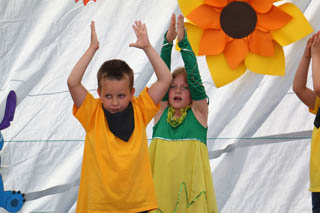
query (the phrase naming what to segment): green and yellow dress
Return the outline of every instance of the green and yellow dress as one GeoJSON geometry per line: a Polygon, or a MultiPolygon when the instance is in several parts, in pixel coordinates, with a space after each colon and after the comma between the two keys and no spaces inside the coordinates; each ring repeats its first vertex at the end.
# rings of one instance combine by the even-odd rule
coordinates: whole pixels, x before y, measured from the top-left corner
{"type": "Polygon", "coordinates": [[[187,110],[187,115],[183,123],[177,127],[173,128],[167,121],[168,107],[163,113],[160,119],[153,129],[153,138],[149,149],[152,171],[159,208],[158,212],[171,213],[175,212],[184,213],[217,213],[217,209],[216,200],[213,185],[211,172],[206,144],[206,140],[207,128],[204,128],[196,119],[191,109],[187,110]]]}
{"type": "MultiPolygon", "coordinates": [[[[175,127],[169,124],[167,120],[169,108],[166,108],[162,114],[160,119],[153,129],[153,137],[149,149],[153,177],[159,209],[154,212],[173,213],[216,213],[218,212],[208,154],[206,143],[207,135],[207,129],[200,124],[196,118],[191,108],[187,109],[186,116],[182,123],[175,127]]],[[[198,78],[190,77],[190,73],[197,74],[198,71],[195,57],[186,36],[184,40],[179,42],[187,73],[188,82],[192,99],[201,97],[206,99],[206,95],[203,89],[199,88],[195,90],[189,80],[198,78]],[[196,68],[196,71],[190,72],[189,67],[196,68]],[[201,91],[202,95],[196,93],[195,91],[201,91]],[[189,57],[191,60],[186,61],[189,57]]],[[[163,56],[165,48],[167,53],[171,53],[170,47],[172,44],[167,45],[165,40],[161,55],[163,56]]],[[[164,60],[170,68],[170,61],[164,60]]],[[[165,59],[171,57],[162,57],[165,59]]],[[[194,85],[200,85],[195,82],[194,85]]]]}

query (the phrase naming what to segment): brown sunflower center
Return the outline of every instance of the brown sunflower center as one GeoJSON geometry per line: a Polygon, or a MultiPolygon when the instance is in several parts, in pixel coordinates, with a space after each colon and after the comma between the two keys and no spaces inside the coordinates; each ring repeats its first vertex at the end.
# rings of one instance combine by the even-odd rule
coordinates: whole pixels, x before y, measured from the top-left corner
{"type": "Polygon", "coordinates": [[[235,1],[230,3],[226,6],[223,9],[220,16],[220,24],[224,32],[231,37],[237,39],[242,38],[247,36],[254,31],[257,21],[257,16],[255,11],[254,10],[248,3],[244,2],[235,1]]]}

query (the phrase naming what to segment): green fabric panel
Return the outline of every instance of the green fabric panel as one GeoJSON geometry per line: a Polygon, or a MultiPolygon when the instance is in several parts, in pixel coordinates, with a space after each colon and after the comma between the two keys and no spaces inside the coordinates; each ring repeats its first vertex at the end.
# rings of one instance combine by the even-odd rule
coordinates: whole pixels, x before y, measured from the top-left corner
{"type": "Polygon", "coordinates": [[[187,110],[187,115],[183,123],[178,126],[174,128],[170,126],[170,125],[167,121],[168,107],[167,107],[161,116],[160,120],[158,122],[153,128],[153,138],[157,137],[158,138],[162,138],[168,140],[198,140],[203,143],[206,144],[207,137],[207,128],[205,128],[199,123],[191,109],[187,110]]]}

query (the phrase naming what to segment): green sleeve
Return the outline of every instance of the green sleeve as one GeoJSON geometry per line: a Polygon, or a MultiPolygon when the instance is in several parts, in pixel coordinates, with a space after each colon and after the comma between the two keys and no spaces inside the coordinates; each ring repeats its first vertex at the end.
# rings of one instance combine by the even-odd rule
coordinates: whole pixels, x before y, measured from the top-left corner
{"type": "Polygon", "coordinates": [[[161,53],[160,55],[163,60],[166,64],[170,71],[171,67],[171,54],[173,46],[173,44],[168,42],[166,38],[166,34],[168,33],[165,33],[164,38],[163,44],[162,46],[161,53]]]}
{"type": "Polygon", "coordinates": [[[207,98],[207,97],[201,78],[199,71],[196,57],[187,38],[186,32],[185,31],[185,36],[183,40],[178,43],[178,45],[181,49],[181,55],[183,59],[185,67],[187,74],[187,83],[188,83],[191,96],[192,100],[202,100],[207,98]]]}
{"type": "MultiPolygon", "coordinates": [[[[173,44],[168,42],[166,38],[166,34],[168,33],[165,33],[164,38],[163,45],[161,50],[161,54],[160,55],[163,60],[166,64],[170,71],[171,63],[171,56],[173,44]]],[[[168,91],[164,97],[163,97],[162,101],[168,101],[168,91]]]]}

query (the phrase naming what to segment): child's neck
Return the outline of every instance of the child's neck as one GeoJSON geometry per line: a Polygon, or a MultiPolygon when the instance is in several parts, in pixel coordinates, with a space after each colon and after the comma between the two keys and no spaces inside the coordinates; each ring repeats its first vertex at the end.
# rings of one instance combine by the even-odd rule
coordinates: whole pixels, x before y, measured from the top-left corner
{"type": "Polygon", "coordinates": [[[179,118],[181,116],[180,109],[175,109],[175,112],[173,116],[175,118],[179,118]]]}

